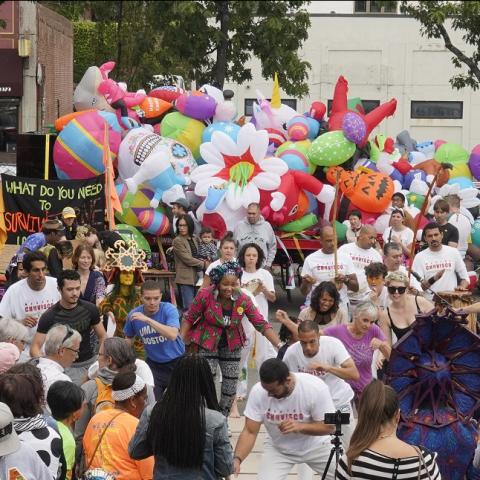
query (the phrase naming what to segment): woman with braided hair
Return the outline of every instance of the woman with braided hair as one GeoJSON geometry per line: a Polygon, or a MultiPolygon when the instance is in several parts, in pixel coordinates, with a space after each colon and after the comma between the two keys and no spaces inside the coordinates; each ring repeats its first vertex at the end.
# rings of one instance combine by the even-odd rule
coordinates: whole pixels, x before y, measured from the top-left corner
{"type": "Polygon", "coordinates": [[[240,280],[242,273],[242,269],[236,261],[228,261],[212,269],[209,274],[212,285],[199,291],[184,317],[181,328],[180,333],[185,343],[190,344],[202,356],[206,358],[209,363],[214,377],[219,364],[222,374],[222,383],[220,404],[221,412],[228,416],[235,397],[240,367],[241,348],[246,342],[245,332],[241,322],[244,317],[252,324],[254,328],[265,336],[278,351],[280,340],[270,324],[261,314],[255,306],[249,296],[240,290],[240,280]]]}
{"type": "Polygon", "coordinates": [[[221,413],[209,364],[204,358],[197,355],[186,355],[178,361],[172,373],[168,387],[161,399],[153,408],[147,407],[142,415],[134,436],[130,444],[129,453],[132,458],[138,460],[154,455],[155,461],[153,479],[188,480],[206,479],[212,480],[229,476],[233,470],[233,454],[228,435],[226,417],[221,413]]]}

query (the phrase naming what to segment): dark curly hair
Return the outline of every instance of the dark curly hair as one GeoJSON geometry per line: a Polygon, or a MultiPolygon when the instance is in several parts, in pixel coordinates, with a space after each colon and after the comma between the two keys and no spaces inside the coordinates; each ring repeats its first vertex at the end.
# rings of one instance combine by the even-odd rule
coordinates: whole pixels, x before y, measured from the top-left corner
{"type": "Polygon", "coordinates": [[[256,264],[256,268],[257,270],[261,268],[263,264],[265,258],[265,254],[260,246],[254,243],[250,243],[243,245],[238,255],[238,261],[242,268],[245,268],[245,255],[246,251],[248,248],[252,248],[256,249],[258,256],[258,258],[256,264]]]}
{"type": "Polygon", "coordinates": [[[209,276],[213,285],[217,286],[225,275],[233,275],[240,279],[243,272],[241,267],[238,262],[234,261],[228,261],[214,268],[209,272],[209,276]]]}
{"type": "Polygon", "coordinates": [[[329,323],[331,320],[331,315],[336,313],[339,308],[340,296],[338,291],[334,283],[329,281],[324,281],[319,284],[312,292],[310,304],[310,308],[317,313],[317,316],[326,317],[322,323],[329,323]],[[326,293],[333,298],[334,302],[331,308],[326,312],[320,312],[319,304],[320,302],[320,297],[325,293],[326,293]]]}

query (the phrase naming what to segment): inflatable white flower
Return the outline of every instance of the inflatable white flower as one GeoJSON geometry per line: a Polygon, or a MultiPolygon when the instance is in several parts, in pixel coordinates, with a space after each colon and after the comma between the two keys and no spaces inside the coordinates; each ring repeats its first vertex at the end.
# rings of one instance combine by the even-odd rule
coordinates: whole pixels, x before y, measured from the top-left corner
{"type": "Polygon", "coordinates": [[[257,131],[252,124],[246,124],[239,131],[236,143],[227,135],[222,132],[214,132],[211,142],[203,143],[200,147],[201,156],[207,163],[194,169],[190,177],[195,184],[195,195],[207,197],[210,189],[225,191],[225,199],[229,207],[234,210],[260,200],[260,190],[272,191],[278,188],[281,182],[281,178],[288,170],[287,164],[281,159],[272,157],[266,158],[269,140],[267,131],[263,130],[257,131]]]}

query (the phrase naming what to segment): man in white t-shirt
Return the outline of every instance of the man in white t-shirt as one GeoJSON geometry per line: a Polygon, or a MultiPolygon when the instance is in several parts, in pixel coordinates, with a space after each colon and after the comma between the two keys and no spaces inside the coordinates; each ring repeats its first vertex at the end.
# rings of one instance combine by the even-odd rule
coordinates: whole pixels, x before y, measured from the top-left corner
{"type": "MultiPolygon", "coordinates": [[[[450,291],[467,291],[469,284],[469,277],[464,263],[459,252],[456,248],[450,247],[442,244],[442,234],[439,226],[436,222],[431,222],[424,227],[424,235],[428,248],[420,252],[415,256],[412,267],[412,271],[416,272],[423,279],[422,288],[424,290],[430,289],[435,292],[450,291]],[[461,280],[458,284],[457,277],[461,280]]],[[[433,295],[427,291],[425,296],[431,299],[433,295]]]]}
{"type": "Polygon", "coordinates": [[[346,310],[348,306],[347,288],[354,292],[358,290],[358,282],[353,263],[348,255],[343,254],[338,251],[337,256],[337,274],[335,277],[334,236],[334,231],[332,226],[324,226],[321,231],[320,236],[322,248],[306,257],[302,269],[302,282],[300,286],[301,292],[307,296],[305,303],[307,307],[310,303],[311,291],[315,286],[324,281],[331,281],[335,284],[340,294],[340,302],[346,310]]]}
{"type": "Polygon", "coordinates": [[[376,243],[376,231],[374,227],[370,225],[365,225],[361,227],[356,243],[346,243],[338,249],[338,254],[347,255],[352,261],[358,282],[359,290],[348,289],[348,296],[350,304],[354,306],[368,298],[369,289],[365,273],[365,267],[373,262],[382,262],[382,258],[380,254],[374,247],[376,243]]]}
{"type": "Polygon", "coordinates": [[[283,359],[291,372],[299,372],[312,374],[322,379],[328,387],[336,410],[350,414],[350,424],[344,427],[342,440],[345,448],[347,449],[354,429],[351,401],[354,397],[354,393],[351,387],[345,380],[358,380],[359,373],[352,358],[341,341],[333,337],[322,335],[321,337],[318,324],[310,320],[299,323],[298,330],[298,341],[288,348],[283,359]]]}
{"type": "Polygon", "coordinates": [[[23,262],[23,266],[28,275],[26,278],[15,283],[9,287],[0,303],[0,316],[3,318],[10,318],[19,321],[29,329],[29,340],[22,354],[21,360],[26,361],[29,357],[28,353],[30,348],[30,344],[36,331],[38,321],[41,315],[52,306],[60,300],[60,294],[57,287],[57,282],[55,278],[46,276],[47,264],[47,259],[43,253],[37,251],[25,255],[23,262]]]}
{"type": "Polygon", "coordinates": [[[459,236],[458,246],[457,247],[461,255],[462,259],[465,259],[469,243],[471,243],[471,235],[472,225],[470,221],[460,210],[460,197],[457,195],[448,195],[446,198],[450,208],[450,214],[448,222],[457,228],[459,236]]]}
{"type": "MultiPolygon", "coordinates": [[[[325,413],[333,413],[335,409],[329,390],[325,383],[315,376],[304,373],[291,373],[285,363],[278,359],[268,359],[260,367],[260,383],[256,384],[250,392],[245,411],[245,425],[236,444],[234,458],[234,473],[238,475],[242,463],[252,450],[262,423],[266,426],[267,435],[258,473],[258,480],[285,480],[294,465],[305,463],[318,473],[323,474],[330,452],[330,436],[334,430],[333,426],[324,424],[325,413]]],[[[330,480],[334,479],[334,462],[332,462],[327,476],[330,480]]]]}

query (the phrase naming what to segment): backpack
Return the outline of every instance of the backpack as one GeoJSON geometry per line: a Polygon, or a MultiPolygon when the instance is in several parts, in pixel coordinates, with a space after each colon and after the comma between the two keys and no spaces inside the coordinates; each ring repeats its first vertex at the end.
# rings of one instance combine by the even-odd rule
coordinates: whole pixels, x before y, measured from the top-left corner
{"type": "Polygon", "coordinates": [[[94,414],[104,410],[114,408],[115,401],[112,398],[112,385],[106,385],[98,378],[94,378],[97,386],[97,396],[94,408],[94,414]]]}

